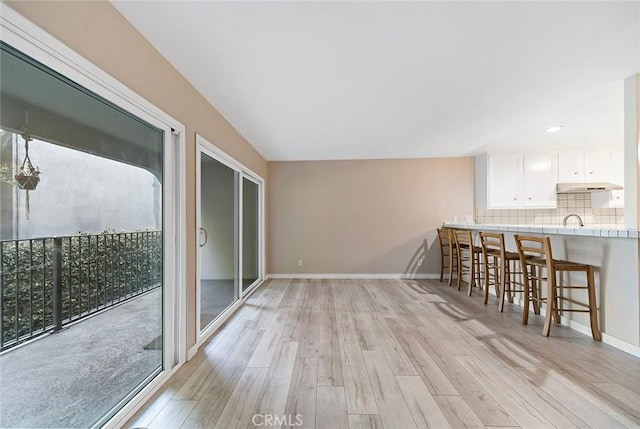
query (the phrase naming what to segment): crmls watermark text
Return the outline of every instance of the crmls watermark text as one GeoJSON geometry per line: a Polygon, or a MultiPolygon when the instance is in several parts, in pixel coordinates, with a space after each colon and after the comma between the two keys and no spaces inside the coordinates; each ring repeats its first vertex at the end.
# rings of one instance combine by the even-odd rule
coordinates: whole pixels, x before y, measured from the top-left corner
{"type": "Polygon", "coordinates": [[[294,415],[290,414],[281,415],[267,414],[255,414],[252,418],[252,423],[256,426],[263,426],[267,427],[274,426],[295,427],[303,425],[302,415],[298,414],[294,415]]]}

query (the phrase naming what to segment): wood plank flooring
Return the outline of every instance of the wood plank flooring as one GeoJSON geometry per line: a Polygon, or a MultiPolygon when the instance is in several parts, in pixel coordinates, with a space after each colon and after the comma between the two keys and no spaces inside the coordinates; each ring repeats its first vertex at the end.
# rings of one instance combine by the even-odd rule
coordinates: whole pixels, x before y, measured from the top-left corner
{"type": "Polygon", "coordinates": [[[425,280],[270,280],[260,287],[214,337],[127,423],[126,427],[163,428],[167,429],[277,427],[328,428],[489,428],[494,427],[547,428],[640,428],[640,360],[565,327],[555,325],[549,338],[541,336],[543,318],[532,314],[528,327],[520,324],[521,308],[506,304],[504,313],[498,313],[495,297],[483,306],[481,293],[470,297],[437,281],[425,280]]]}

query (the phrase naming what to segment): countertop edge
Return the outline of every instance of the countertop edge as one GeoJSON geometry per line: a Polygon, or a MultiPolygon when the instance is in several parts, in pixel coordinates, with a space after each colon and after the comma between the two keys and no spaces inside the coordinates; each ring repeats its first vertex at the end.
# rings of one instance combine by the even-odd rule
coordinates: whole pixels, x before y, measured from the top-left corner
{"type": "Polygon", "coordinates": [[[549,234],[575,236],[580,236],[610,238],[631,238],[638,239],[640,234],[638,230],[628,229],[586,228],[577,228],[547,225],[527,225],[493,224],[481,224],[461,223],[445,222],[442,226],[463,229],[514,232],[526,232],[540,234],[549,234]]]}

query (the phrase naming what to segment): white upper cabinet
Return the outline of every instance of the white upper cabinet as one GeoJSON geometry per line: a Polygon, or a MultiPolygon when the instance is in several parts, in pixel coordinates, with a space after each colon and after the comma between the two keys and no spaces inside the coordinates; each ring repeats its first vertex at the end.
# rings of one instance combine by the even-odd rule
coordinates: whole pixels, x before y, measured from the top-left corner
{"type": "Polygon", "coordinates": [[[523,158],[523,207],[557,207],[556,181],[557,173],[557,157],[552,154],[525,154],[523,158]]]}
{"type": "Polygon", "coordinates": [[[584,153],[568,152],[561,152],[558,157],[558,182],[584,182],[584,153]]]}
{"type": "Polygon", "coordinates": [[[610,151],[591,151],[585,153],[585,182],[607,182],[611,180],[612,154],[610,151]]]}
{"type": "Polygon", "coordinates": [[[488,208],[513,208],[556,207],[556,193],[557,159],[555,155],[547,154],[498,154],[488,156],[488,208]]]}
{"type": "MultiPolygon", "coordinates": [[[[591,198],[592,208],[620,208],[624,207],[624,189],[602,192],[593,192],[591,198]]],[[[606,180],[615,184],[624,186],[624,153],[620,151],[611,153],[610,176],[608,180],[606,180]]]]}
{"type": "Polygon", "coordinates": [[[607,182],[611,180],[612,156],[610,151],[595,150],[587,152],[562,152],[559,154],[558,169],[558,182],[607,182]]]}
{"type": "Polygon", "coordinates": [[[500,154],[488,156],[488,208],[516,208],[522,206],[522,154],[500,154]]]}

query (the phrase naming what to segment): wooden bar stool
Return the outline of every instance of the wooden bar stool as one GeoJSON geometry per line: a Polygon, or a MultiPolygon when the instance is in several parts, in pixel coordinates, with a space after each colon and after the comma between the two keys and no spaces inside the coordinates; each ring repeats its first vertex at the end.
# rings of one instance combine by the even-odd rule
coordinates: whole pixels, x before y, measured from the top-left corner
{"type": "Polygon", "coordinates": [[[438,228],[437,230],[441,253],[441,265],[440,282],[443,282],[445,270],[448,270],[448,286],[452,286],[452,281],[454,270],[457,272],[457,253],[452,230],[447,228],[438,228]]]}
{"type": "MultiPolygon", "coordinates": [[[[524,275],[525,288],[529,291],[525,296],[523,319],[523,325],[528,322],[529,302],[530,298],[539,303],[546,302],[547,306],[543,335],[549,336],[551,327],[552,318],[560,324],[560,314],[564,312],[580,312],[589,313],[592,336],[595,341],[601,341],[601,334],[598,327],[595,290],[594,269],[591,265],[561,260],[552,259],[552,251],[549,237],[537,237],[514,235],[517,246],[524,275]],[[586,285],[569,285],[559,284],[557,273],[561,275],[567,272],[584,272],[586,276],[586,285]],[[565,297],[562,292],[566,289],[571,290],[587,290],[588,303],[586,304],[571,297],[565,297]],[[546,297],[541,297],[537,289],[543,280],[547,285],[546,297]],[[564,301],[581,308],[563,308],[564,301]]],[[[534,311],[538,312],[534,305],[534,311]]]]}
{"type": "Polygon", "coordinates": [[[457,252],[458,263],[457,282],[457,289],[460,290],[463,275],[467,275],[469,279],[468,284],[468,295],[472,296],[472,290],[474,286],[482,290],[482,285],[480,276],[481,270],[481,260],[482,248],[474,245],[472,233],[470,230],[454,230],[454,236],[457,252]]]}
{"type": "Polygon", "coordinates": [[[507,251],[505,245],[504,234],[500,233],[480,232],[479,235],[484,259],[485,297],[484,304],[488,303],[489,286],[493,285],[497,296],[499,300],[499,311],[502,312],[504,308],[505,297],[513,304],[513,294],[519,292],[524,294],[526,292],[522,278],[522,272],[519,268],[520,259],[518,253],[507,251]]]}

